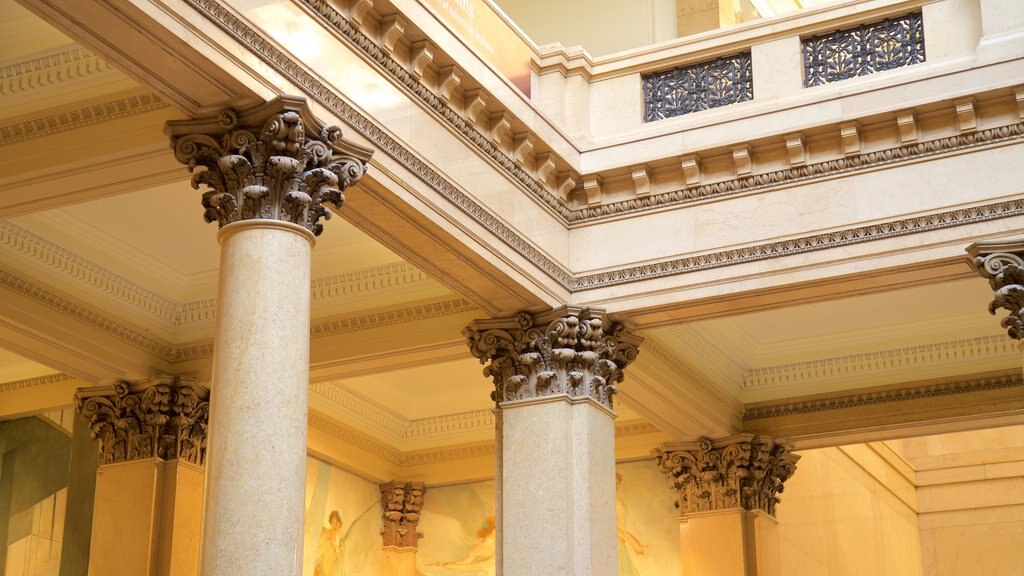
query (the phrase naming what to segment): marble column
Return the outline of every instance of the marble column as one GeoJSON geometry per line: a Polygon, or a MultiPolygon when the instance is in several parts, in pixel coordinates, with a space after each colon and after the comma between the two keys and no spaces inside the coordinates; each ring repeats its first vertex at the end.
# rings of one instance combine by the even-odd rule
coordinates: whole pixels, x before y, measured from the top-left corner
{"type": "Polygon", "coordinates": [[[500,451],[497,475],[497,571],[507,576],[613,576],[617,575],[613,398],[626,366],[635,359],[641,339],[607,318],[601,310],[565,307],[543,314],[522,313],[512,317],[475,321],[465,331],[472,354],[487,365],[483,373],[492,378],[496,390],[491,394],[499,410],[497,431],[500,451]]]}
{"type": "Polygon", "coordinates": [[[194,172],[193,187],[208,186],[202,197],[206,222],[218,221],[221,253],[203,531],[201,573],[206,576],[231,574],[297,576],[301,574],[308,394],[311,249],[325,219],[331,217],[325,204],[342,205],[343,191],[363,174],[370,153],[342,141],[338,127],[325,127],[307,110],[304,99],[285,96],[244,112],[224,111],[217,117],[167,123],[176,158],[194,172]]]}
{"type": "Polygon", "coordinates": [[[967,249],[973,263],[980,275],[988,280],[993,292],[993,298],[988,307],[989,312],[994,315],[1001,309],[1008,312],[1000,324],[1007,332],[1009,337],[1017,341],[1018,350],[1024,353],[1024,238],[1014,240],[997,240],[978,242],[970,245],[967,249]]]}
{"type": "Polygon", "coordinates": [[[80,389],[76,395],[77,409],[87,424],[93,438],[99,441],[100,464],[96,479],[88,573],[92,576],[131,574],[158,576],[198,574],[204,472],[203,467],[207,447],[208,389],[193,380],[168,376],[158,376],[135,383],[120,382],[112,386],[80,389]]]}
{"type": "Polygon", "coordinates": [[[782,576],[774,511],[785,481],[793,475],[799,456],[791,453],[788,446],[769,437],[744,434],[716,441],[703,437],[696,442],[661,445],[654,450],[659,467],[668,477],[677,491],[676,507],[680,509],[680,534],[683,571],[684,576],[782,576]]]}
{"type": "Polygon", "coordinates": [[[417,576],[416,558],[419,540],[424,535],[417,530],[426,490],[425,485],[420,482],[404,482],[392,481],[380,485],[383,522],[381,531],[383,543],[382,568],[381,572],[382,576],[417,576]]]}

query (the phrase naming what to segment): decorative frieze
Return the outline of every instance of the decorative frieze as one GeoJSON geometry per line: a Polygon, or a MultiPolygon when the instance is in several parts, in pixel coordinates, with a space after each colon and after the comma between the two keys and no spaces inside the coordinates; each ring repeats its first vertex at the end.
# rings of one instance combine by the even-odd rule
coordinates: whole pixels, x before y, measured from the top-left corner
{"type": "Polygon", "coordinates": [[[650,122],[751,100],[753,96],[751,54],[749,52],[647,75],[643,79],[645,112],[644,121],[650,122]]]}
{"type": "Polygon", "coordinates": [[[1010,241],[985,241],[972,244],[967,250],[972,257],[974,265],[980,274],[988,280],[995,295],[988,307],[990,313],[994,315],[998,309],[1005,309],[1009,313],[1001,322],[1001,326],[1007,330],[1010,337],[1019,341],[1024,339],[1024,239],[1010,241]]]}
{"type": "Polygon", "coordinates": [[[622,381],[624,368],[636,358],[641,338],[626,331],[624,325],[608,320],[603,311],[587,308],[563,307],[544,314],[534,315],[524,312],[511,317],[476,321],[464,330],[472,355],[487,365],[483,374],[492,378],[495,386],[492,398],[499,406],[504,402],[564,394],[573,397],[590,397],[611,409],[613,395],[618,391],[616,384],[622,381]]]}
{"type": "Polygon", "coordinates": [[[424,484],[420,482],[402,482],[393,481],[380,485],[383,524],[381,531],[384,547],[417,548],[418,540],[424,536],[417,531],[423,504],[423,500],[426,489],[424,484]]]}
{"type": "Polygon", "coordinates": [[[773,515],[785,482],[794,474],[799,456],[790,452],[790,446],[769,437],[746,434],[715,441],[702,437],[696,442],[661,445],[654,450],[658,466],[669,478],[678,495],[676,505],[684,516],[692,513],[739,508],[748,511],[760,510],[768,514],[773,515]]]}
{"type": "Polygon", "coordinates": [[[333,126],[325,126],[312,115],[301,97],[284,96],[240,114],[232,110],[223,111],[219,117],[167,122],[166,130],[171,137],[176,159],[193,170],[192,186],[198,190],[201,184],[210,188],[201,196],[207,222],[217,221],[221,227],[239,220],[260,219],[284,221],[300,225],[318,236],[322,231],[320,220],[331,217],[326,204],[340,207],[344,199],[343,190],[358,180],[364,172],[371,152],[342,141],[340,128],[333,126]],[[207,169],[196,172],[198,165],[207,169]]]}
{"type": "Polygon", "coordinates": [[[104,122],[141,114],[169,107],[168,103],[155,93],[145,93],[107,101],[71,110],[66,110],[46,116],[20,121],[14,124],[0,126],[0,146],[7,145],[26,140],[104,122]]]}
{"type": "Polygon", "coordinates": [[[805,76],[804,81],[806,87],[815,86],[924,62],[925,54],[923,23],[921,12],[907,15],[804,39],[802,43],[805,76]]]}
{"type": "Polygon", "coordinates": [[[99,440],[100,464],[108,464],[155,457],[166,460],[181,459],[197,465],[204,465],[207,445],[207,428],[209,412],[209,390],[192,379],[161,375],[134,383],[119,382],[111,386],[79,389],[75,397],[77,409],[89,427],[93,438],[99,440]]]}

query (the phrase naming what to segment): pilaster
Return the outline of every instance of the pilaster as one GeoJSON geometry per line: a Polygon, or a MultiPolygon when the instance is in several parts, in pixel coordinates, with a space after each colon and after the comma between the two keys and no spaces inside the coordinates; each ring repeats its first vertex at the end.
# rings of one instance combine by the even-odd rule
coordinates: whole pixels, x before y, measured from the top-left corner
{"type": "Polygon", "coordinates": [[[492,398],[497,404],[497,501],[498,538],[496,554],[498,574],[521,576],[614,576],[617,572],[615,506],[614,429],[613,398],[626,366],[636,358],[640,339],[596,309],[565,307],[543,314],[520,313],[516,316],[475,322],[464,331],[473,355],[487,365],[484,372],[494,383],[492,398]]]}
{"type": "Polygon", "coordinates": [[[654,450],[659,467],[669,478],[677,493],[676,507],[680,509],[680,534],[684,575],[699,574],[705,576],[781,576],[777,530],[774,511],[785,481],[793,475],[799,456],[791,453],[788,445],[768,437],[746,434],[715,441],[703,437],[696,442],[661,445],[654,450]]]}
{"type": "Polygon", "coordinates": [[[422,482],[406,482],[392,481],[380,485],[383,522],[381,532],[383,540],[382,576],[414,576],[418,574],[416,567],[416,558],[418,542],[424,535],[417,530],[426,489],[422,482]]]}
{"type": "Polygon", "coordinates": [[[76,395],[77,407],[93,438],[99,441],[100,466],[96,474],[88,574],[98,576],[109,574],[172,575],[198,575],[199,542],[203,505],[204,464],[206,451],[209,389],[194,380],[163,375],[134,383],[120,382],[108,387],[80,389],[76,395]]]}

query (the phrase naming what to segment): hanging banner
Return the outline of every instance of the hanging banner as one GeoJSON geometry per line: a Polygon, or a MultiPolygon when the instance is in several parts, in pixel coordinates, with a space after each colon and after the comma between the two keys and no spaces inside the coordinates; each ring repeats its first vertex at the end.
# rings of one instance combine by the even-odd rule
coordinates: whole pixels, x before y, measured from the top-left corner
{"type": "Polygon", "coordinates": [[[530,95],[531,50],[521,37],[503,18],[487,0],[419,0],[430,8],[444,22],[453,33],[462,38],[467,45],[509,80],[529,98],[530,95]]]}

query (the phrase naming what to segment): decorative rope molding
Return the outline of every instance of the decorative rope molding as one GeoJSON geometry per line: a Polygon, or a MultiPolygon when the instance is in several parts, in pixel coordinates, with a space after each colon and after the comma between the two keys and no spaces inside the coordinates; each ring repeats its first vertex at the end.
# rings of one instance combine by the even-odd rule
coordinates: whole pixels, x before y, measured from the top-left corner
{"type": "Polygon", "coordinates": [[[841,394],[831,394],[826,397],[818,397],[802,400],[765,404],[756,404],[748,406],[743,416],[744,421],[778,417],[882,404],[901,401],[914,400],[990,390],[1020,387],[1024,387],[1024,377],[1018,372],[1008,374],[903,388],[890,388],[859,393],[841,394]]]}
{"type": "Polygon", "coordinates": [[[873,241],[1011,217],[1024,215],[1024,198],[973,207],[948,211],[865,226],[745,247],[721,252],[711,253],[577,277],[573,287],[574,291],[579,291],[717,268],[873,241]]]}
{"type": "Polygon", "coordinates": [[[0,127],[0,146],[14,143],[103,122],[131,116],[165,108],[169,106],[157,93],[148,93],[118,99],[77,109],[0,127]]]}
{"type": "Polygon", "coordinates": [[[974,132],[970,132],[810,164],[711,183],[684,189],[576,210],[569,214],[569,223],[576,225],[634,213],[689,204],[695,202],[772,189],[911,161],[983,146],[1011,143],[1024,137],[1024,122],[974,132]]]}
{"type": "Polygon", "coordinates": [[[665,363],[674,371],[691,383],[733,414],[739,416],[743,414],[743,404],[720,386],[708,380],[698,373],[688,364],[677,357],[672,350],[653,338],[648,338],[643,345],[644,354],[650,354],[665,363]]]}
{"type": "Polygon", "coordinates": [[[79,45],[65,50],[44,56],[0,66],[0,94],[4,95],[24,92],[94,75],[113,69],[109,64],[88,50],[79,45]]]}
{"type": "Polygon", "coordinates": [[[49,375],[26,379],[0,383],[0,393],[29,388],[37,386],[62,382],[75,380],[75,377],[61,373],[57,373],[49,375]]]}
{"type": "Polygon", "coordinates": [[[892,370],[948,362],[985,358],[1000,354],[1016,354],[1015,342],[1001,335],[995,335],[860,354],[748,370],[744,378],[743,388],[748,389],[769,386],[786,385],[794,383],[863,374],[870,371],[892,370]]]}

